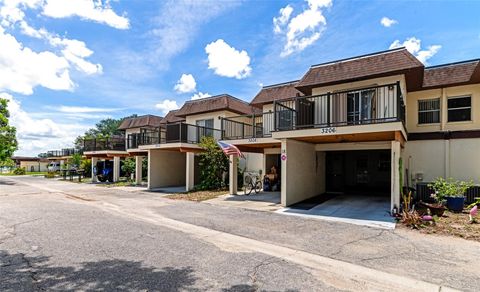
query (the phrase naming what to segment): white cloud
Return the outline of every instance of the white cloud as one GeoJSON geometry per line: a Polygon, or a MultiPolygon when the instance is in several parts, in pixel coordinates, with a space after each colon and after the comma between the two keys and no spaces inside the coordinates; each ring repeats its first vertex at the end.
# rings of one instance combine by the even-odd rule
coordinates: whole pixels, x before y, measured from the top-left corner
{"type": "Polygon", "coordinates": [[[274,30],[275,33],[280,33],[283,31],[282,27],[284,27],[287,23],[293,11],[293,7],[289,5],[288,5],[285,7],[280,9],[279,13],[280,15],[279,17],[275,17],[273,18],[274,30]]]}
{"type": "Polygon", "coordinates": [[[197,92],[199,93],[194,94],[191,98],[191,100],[196,100],[204,98],[211,97],[211,95],[207,93],[197,92]]]}
{"type": "Polygon", "coordinates": [[[387,17],[383,17],[380,21],[381,25],[385,27],[391,27],[393,25],[398,23],[398,21],[393,19],[391,19],[387,17]]]}
{"type": "Polygon", "coordinates": [[[5,33],[4,29],[0,26],[0,41],[2,48],[0,51],[0,77],[0,90],[5,89],[24,94],[33,94],[33,87],[40,86],[54,90],[73,90],[74,84],[70,77],[69,70],[69,64],[66,59],[48,51],[45,51],[37,53],[19,43],[12,35],[5,33]]]}
{"type": "Polygon", "coordinates": [[[4,98],[10,101],[7,106],[10,112],[10,119],[11,125],[15,126],[17,130],[17,139],[19,143],[19,150],[14,154],[19,155],[26,155],[35,156],[42,152],[55,149],[59,149],[73,146],[73,142],[76,137],[84,133],[91,125],[75,123],[59,123],[47,118],[38,119],[34,118],[34,114],[27,112],[22,109],[20,102],[11,95],[6,93],[0,93],[0,98],[4,98]]]}
{"type": "MultiPolygon", "coordinates": [[[[25,20],[25,9],[37,9],[51,5],[57,5],[55,1],[33,0],[5,0],[0,5],[0,41],[2,48],[0,55],[0,75],[0,90],[7,90],[28,95],[33,93],[34,87],[39,86],[54,90],[73,90],[75,85],[70,76],[70,70],[73,68],[88,75],[101,74],[103,70],[101,64],[95,64],[86,60],[93,53],[83,41],[65,38],[49,32],[45,28],[37,29],[29,25],[25,20]],[[45,40],[54,49],[40,52],[36,52],[20,43],[14,36],[5,31],[17,24],[20,26],[20,31],[27,36],[38,39],[45,40]]],[[[104,9],[100,1],[95,5],[99,9],[104,9]]],[[[79,2],[75,0],[73,4],[79,2]]]]}
{"type": "Polygon", "coordinates": [[[64,106],[62,105],[54,108],[59,112],[66,113],[94,113],[109,112],[113,112],[121,110],[122,109],[116,108],[104,108],[92,107],[72,106],[64,106]]]}
{"type": "Polygon", "coordinates": [[[156,28],[150,31],[154,45],[153,51],[157,60],[162,66],[167,67],[170,59],[186,49],[194,39],[198,36],[198,32],[201,26],[227,10],[238,5],[241,2],[237,0],[225,1],[199,1],[177,0],[163,1],[160,15],[157,17],[155,22],[156,28]]]}
{"type": "Polygon", "coordinates": [[[405,47],[408,51],[417,57],[422,63],[427,64],[427,60],[434,56],[441,48],[441,45],[432,45],[427,47],[427,49],[421,50],[421,40],[413,37],[407,39],[403,42],[396,40],[391,44],[389,48],[392,49],[401,47],[405,47]]]}
{"type": "Polygon", "coordinates": [[[121,16],[112,10],[108,1],[96,0],[46,0],[43,5],[43,9],[42,14],[53,18],[64,18],[77,16],[85,20],[89,20],[108,25],[117,29],[129,29],[129,19],[124,15],[121,16]]]}
{"type": "Polygon", "coordinates": [[[179,79],[174,87],[175,90],[179,93],[186,93],[195,92],[196,90],[196,82],[192,74],[182,74],[181,78],[179,79]]]}
{"type": "Polygon", "coordinates": [[[172,100],[166,99],[155,105],[156,108],[162,111],[163,114],[167,114],[169,111],[178,109],[179,107],[176,101],[174,100],[172,100]]]}
{"type": "Polygon", "coordinates": [[[281,54],[283,58],[293,53],[302,51],[303,50],[317,41],[325,29],[327,22],[321,9],[331,7],[332,3],[332,0],[306,0],[308,3],[308,8],[304,10],[293,18],[290,18],[293,11],[293,8],[289,5],[279,10],[280,16],[273,19],[274,31],[277,34],[281,34],[285,39],[285,44],[281,54]]]}
{"type": "Polygon", "coordinates": [[[226,77],[234,77],[238,79],[243,79],[250,75],[251,71],[250,62],[250,58],[245,50],[239,51],[229,45],[222,39],[218,39],[218,40],[209,44],[205,48],[205,50],[208,55],[208,68],[214,70],[215,74],[226,77]]]}

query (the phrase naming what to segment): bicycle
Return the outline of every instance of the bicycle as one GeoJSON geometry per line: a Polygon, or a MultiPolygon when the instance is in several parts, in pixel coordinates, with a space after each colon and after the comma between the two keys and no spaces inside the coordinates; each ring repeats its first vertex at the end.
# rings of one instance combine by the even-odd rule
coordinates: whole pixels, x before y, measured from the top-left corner
{"type": "Polygon", "coordinates": [[[260,192],[262,188],[262,184],[260,176],[258,173],[245,173],[244,178],[244,194],[246,195],[250,195],[253,190],[257,194],[260,192]]]}

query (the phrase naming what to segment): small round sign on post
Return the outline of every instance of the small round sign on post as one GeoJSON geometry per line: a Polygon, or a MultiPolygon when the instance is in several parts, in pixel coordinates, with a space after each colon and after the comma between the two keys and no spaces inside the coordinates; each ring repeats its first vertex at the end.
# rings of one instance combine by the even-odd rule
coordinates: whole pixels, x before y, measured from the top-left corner
{"type": "Polygon", "coordinates": [[[288,160],[287,159],[287,155],[286,154],[282,154],[281,156],[281,160],[284,161],[288,160]]]}

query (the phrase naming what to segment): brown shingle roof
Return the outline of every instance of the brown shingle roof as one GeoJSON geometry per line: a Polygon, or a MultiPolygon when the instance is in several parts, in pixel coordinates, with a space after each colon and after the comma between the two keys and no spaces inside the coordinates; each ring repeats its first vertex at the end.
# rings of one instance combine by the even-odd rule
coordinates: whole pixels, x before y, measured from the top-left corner
{"type": "Polygon", "coordinates": [[[177,110],[172,110],[168,112],[166,116],[162,119],[160,123],[162,124],[171,123],[180,122],[185,120],[184,118],[176,116],[176,113],[179,111],[177,110]]]}
{"type": "Polygon", "coordinates": [[[407,84],[413,88],[421,86],[421,76],[424,67],[422,63],[404,48],[400,48],[352,58],[321,64],[312,66],[299,82],[296,88],[307,94],[311,94],[311,89],[315,87],[378,77],[405,73],[407,80],[407,84]]]}
{"type": "Polygon", "coordinates": [[[215,96],[196,100],[188,101],[180,108],[176,114],[176,116],[181,117],[185,117],[189,115],[211,112],[223,110],[227,110],[235,113],[242,114],[249,114],[253,111],[251,106],[246,102],[236,98],[227,94],[224,94],[215,96]]]}
{"type": "Polygon", "coordinates": [[[260,106],[275,101],[282,100],[290,98],[297,96],[301,96],[304,94],[294,87],[298,84],[298,80],[296,81],[292,81],[280,84],[272,85],[263,87],[257,95],[253,99],[250,104],[254,106],[260,106]]]}
{"type": "Polygon", "coordinates": [[[480,59],[474,60],[461,62],[430,67],[425,69],[422,89],[438,88],[439,87],[465,84],[480,83],[480,59]]]}
{"type": "Polygon", "coordinates": [[[120,125],[118,128],[120,130],[143,127],[158,127],[163,117],[152,115],[142,115],[144,116],[140,116],[132,118],[125,119],[120,125]]]}

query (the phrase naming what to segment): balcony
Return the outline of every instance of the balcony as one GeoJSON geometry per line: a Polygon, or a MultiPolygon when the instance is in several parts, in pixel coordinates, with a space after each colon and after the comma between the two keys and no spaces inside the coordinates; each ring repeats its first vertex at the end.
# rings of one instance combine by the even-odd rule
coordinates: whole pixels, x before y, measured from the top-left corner
{"type": "Polygon", "coordinates": [[[145,132],[129,134],[127,138],[127,149],[137,149],[142,145],[148,145],[159,144],[161,139],[160,135],[163,134],[164,137],[164,131],[147,131],[145,132]]]}
{"type": "Polygon", "coordinates": [[[236,116],[234,117],[222,118],[222,140],[229,140],[244,139],[259,138],[270,137],[274,129],[274,112],[266,112],[266,113],[247,115],[236,116]]]}
{"type": "Polygon", "coordinates": [[[125,151],[126,149],[125,136],[114,136],[116,137],[102,138],[85,138],[83,141],[83,148],[85,152],[94,151],[109,151],[107,150],[116,151],[125,151]]]}
{"type": "Polygon", "coordinates": [[[298,97],[274,103],[275,117],[275,131],[286,131],[313,128],[348,126],[395,122],[399,121],[404,122],[405,118],[405,108],[400,86],[399,81],[397,83],[354,90],[329,93],[313,96],[298,97]]]}
{"type": "Polygon", "coordinates": [[[217,129],[206,127],[189,124],[183,122],[167,124],[156,131],[145,132],[129,135],[128,144],[129,150],[142,145],[153,145],[160,144],[179,143],[198,144],[202,137],[210,136],[217,140],[221,140],[221,131],[217,129]]]}
{"type": "Polygon", "coordinates": [[[63,157],[67,156],[71,156],[75,154],[83,154],[83,149],[67,148],[60,150],[49,151],[45,153],[40,154],[39,157],[46,158],[63,157]]]}

